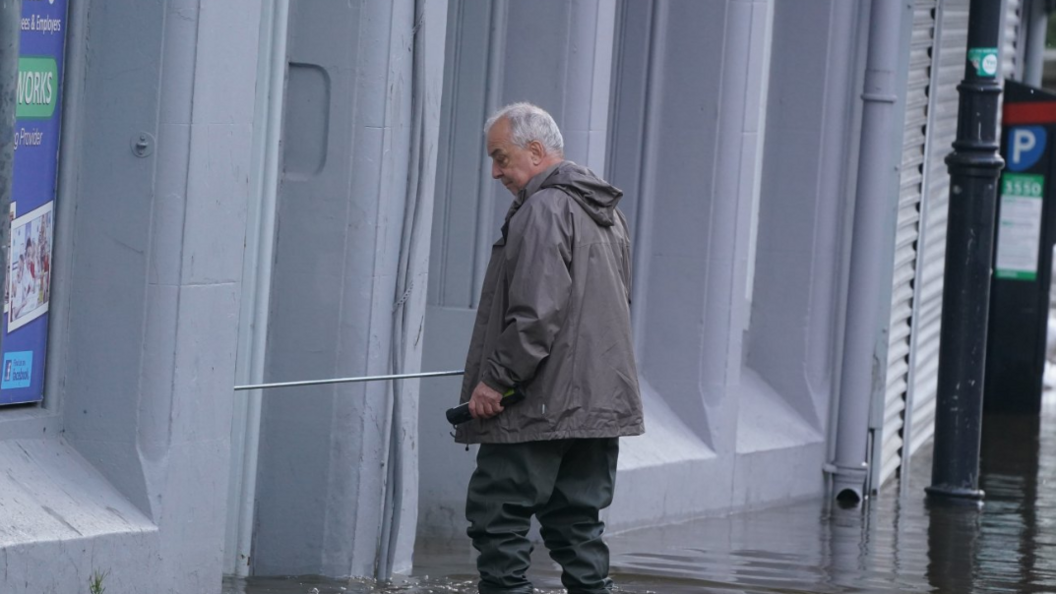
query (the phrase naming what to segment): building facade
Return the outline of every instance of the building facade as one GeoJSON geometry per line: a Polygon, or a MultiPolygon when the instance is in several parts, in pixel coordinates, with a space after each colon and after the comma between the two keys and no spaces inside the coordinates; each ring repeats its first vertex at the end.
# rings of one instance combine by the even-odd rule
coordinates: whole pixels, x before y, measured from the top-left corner
{"type": "MultiPolygon", "coordinates": [[[[168,0],[70,0],[60,27],[66,41],[52,247],[50,321],[40,402],[0,408],[0,544],[6,558],[4,592],[73,592],[96,574],[115,592],[217,592],[222,575],[386,576],[410,570],[416,539],[443,539],[470,552],[462,509],[475,451],[454,445],[442,411],[457,402],[460,377],[232,391],[255,383],[461,369],[488,256],[510,198],[491,177],[481,126],[490,112],[511,101],[532,101],[551,112],[564,132],[567,158],[588,166],[626,192],[621,203],[634,235],[633,321],[647,434],[622,441],[616,499],[604,518],[613,531],[830,495],[867,497],[907,465],[932,436],[949,182],[943,161],[955,134],[958,84],[965,68],[968,0],[716,0],[168,0]]],[[[1036,40],[1046,13],[1041,0],[1006,0],[1002,73],[1009,78],[1041,77],[1036,40]]],[[[33,30],[42,0],[21,0],[31,26],[21,36],[49,33],[33,30]]]]}

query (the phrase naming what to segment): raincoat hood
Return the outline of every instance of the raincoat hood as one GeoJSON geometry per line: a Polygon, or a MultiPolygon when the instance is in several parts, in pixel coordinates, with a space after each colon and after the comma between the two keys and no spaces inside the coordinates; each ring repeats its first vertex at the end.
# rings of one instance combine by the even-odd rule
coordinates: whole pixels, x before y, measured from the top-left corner
{"type": "Polygon", "coordinates": [[[540,185],[538,189],[553,188],[561,190],[576,200],[597,224],[608,227],[615,223],[615,209],[623,195],[622,191],[596,176],[591,170],[570,161],[564,161],[556,166],[540,185]]]}
{"type": "Polygon", "coordinates": [[[534,176],[516,196],[507,213],[502,230],[503,238],[507,235],[510,220],[520,209],[526,200],[538,191],[550,188],[556,189],[573,198],[598,225],[605,227],[612,227],[616,221],[616,207],[623,195],[622,191],[596,176],[591,170],[571,161],[562,161],[534,176]]]}

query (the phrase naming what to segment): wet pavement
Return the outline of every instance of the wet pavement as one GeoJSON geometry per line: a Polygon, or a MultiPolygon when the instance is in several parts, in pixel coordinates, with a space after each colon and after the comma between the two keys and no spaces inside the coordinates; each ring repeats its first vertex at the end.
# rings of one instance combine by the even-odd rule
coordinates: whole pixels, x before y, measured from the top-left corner
{"type": "MultiPolygon", "coordinates": [[[[885,486],[880,495],[859,508],[843,509],[819,499],[763,510],[610,536],[612,574],[619,592],[640,594],[727,593],[890,593],[1056,592],[1056,396],[1048,393],[1042,417],[988,416],[984,422],[980,486],[986,493],[985,505],[929,505],[922,490],[930,481],[931,460],[927,451],[915,456],[905,489],[896,480],[885,486]]],[[[467,543],[420,543],[412,575],[390,586],[378,586],[368,581],[341,581],[301,578],[225,582],[224,594],[476,593],[473,561],[467,543]]],[[[560,593],[559,572],[539,545],[529,575],[541,593],[560,593]]]]}

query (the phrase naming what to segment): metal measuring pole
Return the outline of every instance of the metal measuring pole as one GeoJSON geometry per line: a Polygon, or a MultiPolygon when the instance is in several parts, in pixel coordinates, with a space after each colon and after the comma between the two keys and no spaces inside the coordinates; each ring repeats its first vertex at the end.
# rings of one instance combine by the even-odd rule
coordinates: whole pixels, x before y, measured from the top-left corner
{"type": "Polygon", "coordinates": [[[997,119],[1001,90],[999,57],[1001,13],[1004,3],[998,0],[970,0],[965,78],[958,87],[959,95],[957,133],[953,151],[946,159],[950,175],[949,214],[939,358],[932,481],[926,492],[930,498],[982,499],[983,493],[979,488],[979,469],[986,343],[998,180],[1004,163],[998,152],[997,119]]]}
{"type": "Polygon", "coordinates": [[[10,209],[14,168],[17,103],[18,69],[20,34],[21,0],[0,0],[0,294],[6,293],[8,264],[8,253],[10,241],[10,209]]]}
{"type": "Polygon", "coordinates": [[[450,371],[429,372],[402,374],[337,378],[314,380],[308,380],[262,384],[234,386],[234,391],[238,391],[309,386],[348,383],[410,379],[442,377],[464,375],[464,370],[454,370],[450,371]]]}

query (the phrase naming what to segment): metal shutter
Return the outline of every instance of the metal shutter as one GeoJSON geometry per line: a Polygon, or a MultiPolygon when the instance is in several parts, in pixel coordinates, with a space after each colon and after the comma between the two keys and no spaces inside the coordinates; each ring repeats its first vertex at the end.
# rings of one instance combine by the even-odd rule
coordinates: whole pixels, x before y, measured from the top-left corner
{"type": "Polygon", "coordinates": [[[963,79],[966,59],[969,0],[944,0],[938,8],[936,33],[937,41],[934,51],[928,128],[929,134],[924,182],[924,200],[921,206],[921,234],[918,245],[917,277],[915,282],[909,379],[909,389],[906,396],[907,413],[904,431],[908,436],[909,455],[904,463],[908,466],[910,456],[933,436],[936,398],[949,194],[949,176],[945,162],[956,136],[957,114],[959,98],[956,86],[963,79]]]}
{"type": "Polygon", "coordinates": [[[908,381],[911,329],[922,189],[929,101],[928,92],[932,62],[932,46],[934,38],[936,0],[915,0],[913,12],[913,23],[906,94],[898,217],[896,230],[886,386],[878,469],[874,466],[874,485],[878,486],[895,473],[901,464],[903,414],[908,381]]]}
{"type": "Polygon", "coordinates": [[[1000,48],[1001,72],[1002,78],[1017,80],[1021,79],[1022,67],[1022,46],[1019,35],[1022,23],[1022,0],[1005,0],[1005,7],[1002,24],[1003,28],[1001,37],[1002,47],[1000,48]]]}

